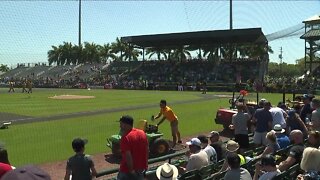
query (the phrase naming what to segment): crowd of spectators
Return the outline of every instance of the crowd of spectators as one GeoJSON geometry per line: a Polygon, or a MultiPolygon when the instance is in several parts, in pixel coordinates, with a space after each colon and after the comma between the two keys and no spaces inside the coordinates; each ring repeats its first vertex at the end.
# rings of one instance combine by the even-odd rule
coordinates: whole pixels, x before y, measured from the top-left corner
{"type": "MultiPolygon", "coordinates": [[[[266,99],[262,99],[257,110],[252,117],[246,108],[245,104],[241,103],[237,104],[239,112],[233,116],[232,125],[228,128],[234,129],[234,140],[230,140],[226,143],[221,142],[217,145],[219,141],[219,133],[214,131],[207,137],[211,140],[211,145],[215,150],[218,162],[210,162],[210,157],[206,156],[208,161],[204,160],[205,155],[201,151],[206,152],[201,145],[203,136],[199,136],[186,143],[190,149],[189,159],[186,164],[187,171],[200,170],[212,163],[223,162],[220,169],[211,176],[213,178],[222,173],[225,180],[242,179],[266,180],[280,176],[293,167],[297,167],[294,172],[292,179],[313,179],[315,180],[320,178],[320,138],[319,127],[320,118],[319,114],[320,104],[320,100],[316,99],[313,95],[306,94],[301,97],[302,102],[295,101],[294,106],[301,106],[308,110],[308,104],[311,104],[311,111],[291,112],[296,110],[280,102],[277,106],[273,106],[266,99]],[[248,128],[242,126],[247,126],[253,117],[256,125],[261,124],[266,127],[266,132],[255,131],[254,135],[260,138],[254,137],[253,147],[248,147],[242,145],[248,137],[248,128]],[[288,124],[300,124],[300,122],[289,122],[298,120],[289,118],[294,114],[307,128],[302,128],[298,126],[293,126],[288,124]],[[311,121],[306,121],[300,119],[308,119],[310,117],[311,121]],[[253,164],[253,169],[247,164],[253,164]],[[306,129],[306,135],[302,132],[306,129]],[[257,152],[256,149],[262,149],[257,152]],[[244,137],[239,136],[241,133],[244,137]]],[[[186,172],[184,167],[178,167],[180,174],[186,172]]],[[[287,176],[292,176],[292,174],[287,174],[287,176]]]]}
{"type": "MultiPolygon", "coordinates": [[[[296,110],[280,102],[277,106],[273,106],[266,99],[262,99],[256,112],[251,116],[244,103],[238,103],[237,106],[239,112],[233,116],[232,124],[230,127],[234,132],[234,140],[230,140],[226,143],[219,141],[219,132],[212,131],[208,137],[211,141],[211,145],[215,150],[211,157],[217,157],[217,162],[212,162],[209,153],[204,149],[207,145],[202,135],[192,139],[186,143],[189,147],[188,159],[185,166],[177,168],[181,174],[191,171],[197,170],[201,171],[202,168],[222,161],[220,169],[212,175],[212,179],[218,175],[223,174],[225,180],[240,179],[244,179],[265,180],[280,176],[293,167],[297,167],[293,173],[295,174],[291,179],[313,179],[315,180],[320,178],[320,146],[320,138],[319,127],[320,118],[319,114],[320,104],[320,100],[309,94],[305,94],[301,97],[302,102],[297,101],[293,102],[295,106],[302,106],[302,109],[309,109],[308,105],[310,103],[311,111],[291,112],[296,110]],[[253,147],[245,146],[243,144],[248,137],[248,125],[253,118],[257,128],[261,124],[266,127],[266,132],[255,132],[254,135],[253,147]],[[301,124],[298,122],[289,122],[298,120],[290,118],[293,115],[300,119],[306,128],[295,126],[289,124],[301,124]],[[254,164],[252,170],[248,164],[254,164]],[[309,118],[311,121],[304,121],[309,118]],[[259,152],[254,149],[261,149],[259,152]],[[304,129],[308,132],[303,133],[304,129]]],[[[293,174],[286,174],[289,176],[293,174]]]]}
{"type": "Polygon", "coordinates": [[[162,60],[158,61],[127,62],[112,62],[105,73],[110,75],[110,83],[117,84],[117,86],[130,89],[157,89],[164,86],[172,86],[176,89],[183,90],[199,90],[202,88],[204,81],[206,84],[225,83],[235,83],[238,77],[244,82],[248,79],[254,79],[258,73],[258,62],[254,61],[247,61],[223,62],[219,63],[212,61],[186,60],[187,61],[165,61],[162,60]],[[247,70],[249,66],[250,71],[247,70]]]}
{"type": "MultiPolygon", "coordinates": [[[[167,61],[163,60],[155,61],[132,61],[128,62],[120,61],[115,61],[108,64],[85,64],[81,66],[70,65],[68,66],[57,66],[56,68],[61,70],[54,73],[43,73],[45,74],[30,72],[24,76],[10,76],[2,75],[0,82],[5,85],[11,80],[15,80],[18,87],[20,79],[32,79],[35,87],[60,87],[69,88],[74,86],[79,83],[85,83],[89,86],[105,86],[105,88],[138,89],[155,89],[196,90],[200,91],[204,83],[209,87],[213,87],[213,90],[220,90],[221,85],[240,83],[245,84],[248,90],[256,90],[255,84],[256,78],[259,73],[259,60],[254,60],[242,59],[240,60],[231,62],[227,61],[223,61],[219,62],[203,60],[167,61]]],[[[261,84],[260,91],[269,92],[277,92],[306,91],[311,92],[320,86],[318,80],[319,76],[316,72],[320,71],[318,67],[314,72],[304,76],[299,77],[283,77],[277,78],[270,76],[266,76],[261,84]]],[[[23,65],[19,65],[19,67],[26,67],[23,65]]],[[[228,88],[223,89],[228,91],[228,88]]]]}

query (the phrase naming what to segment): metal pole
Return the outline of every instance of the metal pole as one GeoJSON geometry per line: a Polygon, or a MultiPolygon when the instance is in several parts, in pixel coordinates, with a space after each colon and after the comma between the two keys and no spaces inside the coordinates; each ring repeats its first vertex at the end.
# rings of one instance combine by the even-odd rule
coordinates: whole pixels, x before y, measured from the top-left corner
{"type": "Polygon", "coordinates": [[[78,60],[78,64],[81,63],[82,63],[82,59],[81,54],[82,54],[81,39],[81,0],[79,0],[79,26],[78,43],[79,51],[78,60]]]}
{"type": "MultiPolygon", "coordinates": [[[[230,15],[229,14],[230,18],[230,30],[234,29],[233,28],[233,24],[232,13],[232,0],[230,0],[230,13],[229,11],[230,15]]],[[[229,46],[230,50],[229,53],[230,51],[229,56],[229,61],[232,61],[232,49],[231,51],[232,47],[231,42],[229,46]]]]}
{"type": "Polygon", "coordinates": [[[280,77],[282,74],[282,61],[283,55],[282,54],[283,50],[282,52],[282,47],[280,47],[280,53],[279,57],[280,61],[280,77]]]}
{"type": "MultiPolygon", "coordinates": [[[[305,72],[307,68],[307,41],[305,38],[305,53],[304,62],[305,60],[304,67],[305,72]]],[[[305,24],[305,35],[307,31],[307,24],[305,24]]]]}
{"type": "Polygon", "coordinates": [[[78,33],[79,37],[78,40],[79,40],[78,44],[80,48],[81,44],[81,0],[79,0],[79,35],[78,33]]]}
{"type": "Polygon", "coordinates": [[[143,46],[143,53],[142,51],[143,55],[143,61],[145,61],[145,48],[143,46]]]}
{"type": "Polygon", "coordinates": [[[310,60],[309,67],[309,72],[311,75],[312,70],[313,60],[314,55],[313,50],[314,52],[313,47],[314,41],[313,40],[309,40],[309,47],[310,45],[309,52],[309,56],[310,60]]]}
{"type": "Polygon", "coordinates": [[[233,15],[232,10],[232,0],[230,0],[230,30],[234,29],[233,28],[233,24],[232,13],[233,15]]]}

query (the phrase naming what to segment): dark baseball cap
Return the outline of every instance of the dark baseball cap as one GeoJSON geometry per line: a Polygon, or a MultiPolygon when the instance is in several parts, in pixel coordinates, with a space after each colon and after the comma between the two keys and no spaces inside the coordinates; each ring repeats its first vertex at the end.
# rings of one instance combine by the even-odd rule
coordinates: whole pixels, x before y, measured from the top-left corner
{"type": "Polygon", "coordinates": [[[20,167],[15,169],[8,172],[2,176],[1,180],[51,180],[51,179],[48,173],[41,169],[33,165],[28,165],[26,166],[20,167]]]}
{"type": "Polygon", "coordinates": [[[120,122],[133,126],[133,121],[134,121],[132,117],[128,115],[124,115],[126,116],[122,116],[119,121],[120,122]]]}
{"type": "Polygon", "coordinates": [[[303,94],[302,97],[302,99],[307,99],[312,100],[315,96],[312,94],[303,94]]]}

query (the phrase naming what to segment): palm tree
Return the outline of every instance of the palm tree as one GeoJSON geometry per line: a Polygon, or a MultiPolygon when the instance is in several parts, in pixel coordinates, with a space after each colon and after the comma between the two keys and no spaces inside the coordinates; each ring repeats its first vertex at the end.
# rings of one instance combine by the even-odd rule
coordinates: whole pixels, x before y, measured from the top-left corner
{"type": "Polygon", "coordinates": [[[187,50],[186,50],[185,46],[181,46],[173,50],[173,52],[172,56],[175,60],[176,59],[180,61],[183,61],[187,59],[187,58],[191,59],[191,55],[189,51],[187,50]]]}
{"type": "Polygon", "coordinates": [[[125,44],[118,38],[116,38],[116,41],[111,43],[111,53],[115,53],[113,54],[118,55],[117,60],[121,60],[122,62],[123,58],[123,53],[125,50],[125,44]],[[120,56],[119,54],[120,52],[120,56]]]}
{"type": "Polygon", "coordinates": [[[231,45],[227,45],[225,46],[220,48],[220,52],[223,58],[228,60],[230,61],[235,58],[237,58],[237,50],[236,46],[231,45]]]}
{"type": "Polygon", "coordinates": [[[110,44],[108,42],[106,45],[105,43],[102,47],[101,45],[100,52],[99,51],[101,60],[106,62],[109,58],[113,60],[116,60],[116,56],[113,52],[112,54],[112,48],[110,44]]]}
{"type": "Polygon", "coordinates": [[[0,72],[5,72],[9,71],[9,67],[7,65],[1,64],[0,67],[0,72]]]}
{"type": "Polygon", "coordinates": [[[58,66],[59,64],[60,66],[60,57],[62,52],[60,48],[56,46],[52,46],[52,49],[48,51],[48,59],[49,65],[50,65],[56,62],[58,66]]]}
{"type": "Polygon", "coordinates": [[[74,61],[73,58],[74,60],[74,55],[72,54],[73,48],[73,46],[71,42],[63,42],[62,49],[62,60],[65,62],[62,64],[69,65],[74,61]]]}
{"type": "Polygon", "coordinates": [[[156,47],[150,47],[152,48],[147,48],[146,51],[146,55],[150,54],[148,58],[149,58],[150,60],[153,55],[157,55],[157,59],[159,60],[161,59],[161,55],[163,56],[166,61],[168,58],[166,51],[162,48],[156,47]]]}
{"type": "Polygon", "coordinates": [[[84,42],[84,49],[82,50],[83,58],[83,62],[87,62],[94,63],[92,62],[100,63],[101,59],[100,56],[100,52],[101,46],[94,43],[92,43],[84,42]]]}
{"type": "Polygon", "coordinates": [[[271,47],[270,46],[266,46],[263,44],[253,44],[255,45],[247,46],[243,48],[245,52],[242,54],[245,54],[250,57],[253,58],[261,57],[268,53],[273,53],[273,51],[271,47]]]}
{"type": "Polygon", "coordinates": [[[124,55],[123,53],[124,60],[133,61],[131,60],[137,61],[140,54],[141,56],[142,52],[137,49],[136,49],[132,46],[126,43],[124,43],[124,55]]]}
{"type": "Polygon", "coordinates": [[[203,60],[203,57],[205,56],[202,55],[203,51],[202,47],[201,47],[198,45],[188,45],[186,48],[187,51],[192,52],[196,52],[197,54],[197,59],[199,60],[203,60]]]}
{"type": "Polygon", "coordinates": [[[72,57],[71,61],[73,65],[74,63],[75,65],[79,63],[83,63],[82,58],[83,55],[81,54],[83,54],[82,49],[82,45],[79,47],[78,45],[74,45],[72,48],[71,52],[72,56],[72,57]]]}
{"type": "Polygon", "coordinates": [[[218,51],[219,53],[219,47],[213,46],[214,45],[210,46],[205,46],[201,49],[203,49],[203,57],[207,57],[205,58],[209,61],[213,61],[218,62],[219,60],[219,56],[218,51]]]}

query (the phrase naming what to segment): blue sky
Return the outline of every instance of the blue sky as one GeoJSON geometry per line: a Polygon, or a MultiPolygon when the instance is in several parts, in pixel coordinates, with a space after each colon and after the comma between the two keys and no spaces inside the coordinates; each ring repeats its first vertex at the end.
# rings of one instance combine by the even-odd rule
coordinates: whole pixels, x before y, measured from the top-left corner
{"type": "MultiPolygon", "coordinates": [[[[135,35],[153,34],[179,32],[225,29],[229,29],[229,1],[225,0],[219,1],[82,1],[82,41],[93,42],[102,44],[115,41],[116,37],[135,35]]],[[[78,1],[0,1],[0,32],[1,36],[0,45],[0,64],[5,64],[12,65],[17,63],[38,62],[47,62],[47,52],[51,49],[51,45],[60,45],[64,41],[78,44],[78,1]]],[[[261,27],[265,35],[302,23],[302,21],[312,16],[320,13],[320,1],[313,0],[303,1],[245,1],[239,0],[233,2],[233,28],[246,28],[261,27]]],[[[269,43],[276,53],[270,55],[270,61],[279,62],[278,56],[281,46],[283,49],[283,61],[287,63],[295,63],[295,60],[304,56],[304,41],[299,39],[299,35],[293,37],[276,40],[269,43]]]]}

